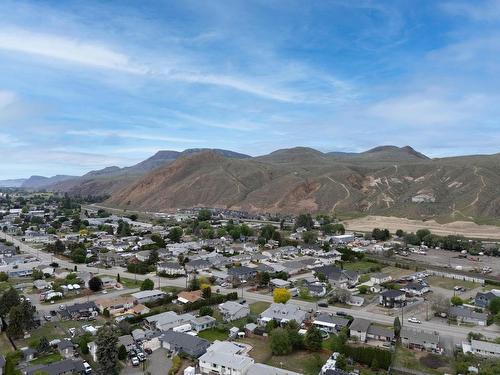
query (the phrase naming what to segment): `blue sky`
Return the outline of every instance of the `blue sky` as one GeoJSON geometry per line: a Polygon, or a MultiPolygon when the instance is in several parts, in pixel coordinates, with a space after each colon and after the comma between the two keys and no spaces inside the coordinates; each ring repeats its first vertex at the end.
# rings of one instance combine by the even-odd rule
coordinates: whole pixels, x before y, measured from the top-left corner
{"type": "Polygon", "coordinates": [[[283,147],[308,146],[324,151],[361,151],[380,144],[410,145],[431,156],[500,152],[500,1],[290,1],[42,1],[1,1],[0,10],[0,179],[33,175],[77,174],[111,165],[128,166],[162,149],[181,150],[194,147],[218,147],[258,156],[283,147]]]}

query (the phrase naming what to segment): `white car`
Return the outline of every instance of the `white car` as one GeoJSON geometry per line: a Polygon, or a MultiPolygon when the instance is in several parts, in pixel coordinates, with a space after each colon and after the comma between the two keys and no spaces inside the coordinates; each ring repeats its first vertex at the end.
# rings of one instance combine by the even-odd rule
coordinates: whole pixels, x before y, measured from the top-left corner
{"type": "Polygon", "coordinates": [[[412,318],[408,318],[408,322],[412,323],[421,324],[421,321],[418,319],[414,317],[410,317],[412,318]]]}
{"type": "Polygon", "coordinates": [[[132,357],[131,360],[132,365],[135,366],[139,366],[140,363],[138,358],[136,357],[132,357]]]}

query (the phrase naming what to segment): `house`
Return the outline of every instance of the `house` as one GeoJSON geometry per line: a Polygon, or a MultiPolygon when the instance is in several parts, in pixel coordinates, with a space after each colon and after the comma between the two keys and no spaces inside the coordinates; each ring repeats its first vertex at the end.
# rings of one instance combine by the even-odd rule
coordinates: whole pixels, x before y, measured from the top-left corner
{"type": "Polygon", "coordinates": [[[347,289],[357,284],[359,280],[359,276],[356,272],[350,271],[346,271],[331,265],[319,267],[313,269],[314,274],[317,276],[320,274],[324,274],[332,286],[339,288],[347,289]]]}
{"type": "Polygon", "coordinates": [[[436,332],[428,332],[404,326],[403,326],[400,333],[401,343],[405,346],[412,349],[429,350],[433,350],[438,349],[439,345],[439,334],[436,332]]]}
{"type": "Polygon", "coordinates": [[[218,306],[219,310],[221,313],[224,321],[227,322],[237,320],[246,317],[250,312],[250,307],[246,304],[242,304],[232,301],[226,301],[218,306]]]}
{"type": "Polygon", "coordinates": [[[215,327],[217,320],[214,318],[210,316],[201,316],[196,318],[191,321],[191,327],[193,331],[200,332],[215,327]]]}
{"type": "Polygon", "coordinates": [[[489,305],[492,299],[496,297],[500,297],[500,290],[496,289],[493,289],[487,292],[477,292],[476,296],[475,297],[475,305],[479,307],[485,308],[489,307],[489,305]]]}
{"type": "Polygon", "coordinates": [[[163,313],[162,313],[145,318],[144,323],[145,328],[153,330],[166,331],[184,325],[189,324],[197,318],[190,314],[183,314],[179,315],[172,311],[168,311],[163,313]]]}
{"type": "Polygon", "coordinates": [[[98,315],[98,308],[94,301],[87,301],[89,302],[76,303],[72,305],[67,305],[65,310],[59,311],[63,318],[72,319],[85,318],[94,317],[98,315]]]}
{"type": "Polygon", "coordinates": [[[405,292],[410,295],[415,296],[421,296],[424,294],[429,292],[430,290],[429,286],[425,284],[421,283],[408,283],[408,284],[401,288],[400,290],[405,292]]]}
{"type": "Polygon", "coordinates": [[[355,318],[352,323],[350,327],[350,336],[358,338],[360,341],[365,342],[367,337],[367,333],[369,328],[371,324],[372,323],[368,320],[360,318],[355,318]]]}
{"type": "Polygon", "coordinates": [[[33,285],[36,289],[41,290],[49,289],[51,287],[50,283],[45,280],[34,280],[33,283],[33,285]]]}
{"type": "Polygon", "coordinates": [[[60,354],[65,358],[72,358],[74,354],[74,346],[73,344],[70,340],[66,339],[62,339],[56,346],[59,353],[60,354]]]}
{"type": "Polygon", "coordinates": [[[85,368],[83,360],[76,360],[67,359],[45,365],[38,365],[29,367],[21,371],[25,375],[33,375],[38,373],[42,373],[52,375],[56,375],[85,374],[85,368]]]}
{"type": "Polygon", "coordinates": [[[405,292],[399,290],[393,289],[389,289],[380,293],[379,298],[379,304],[385,307],[394,308],[398,308],[406,305],[406,296],[405,292]]]}
{"type": "Polygon", "coordinates": [[[234,281],[236,280],[241,282],[252,279],[257,275],[257,271],[255,269],[245,266],[241,266],[239,267],[233,267],[228,270],[228,274],[230,278],[234,281]]]}
{"type": "Polygon", "coordinates": [[[117,284],[117,280],[109,277],[102,277],[101,279],[103,288],[108,289],[115,288],[117,284]]]}
{"type": "Polygon", "coordinates": [[[468,323],[475,324],[481,326],[486,326],[487,322],[488,314],[484,313],[475,312],[473,309],[462,306],[451,306],[448,311],[449,317],[456,319],[458,323],[468,323]]]}
{"type": "Polygon", "coordinates": [[[150,302],[154,302],[163,299],[166,295],[166,293],[160,290],[145,290],[140,292],[132,293],[131,296],[135,299],[135,303],[142,304],[150,302]]]}
{"type": "Polygon", "coordinates": [[[277,288],[284,288],[288,289],[291,285],[291,282],[287,280],[283,280],[278,278],[274,278],[270,280],[270,285],[272,289],[277,288]]]}
{"type": "Polygon", "coordinates": [[[342,318],[338,316],[325,313],[322,313],[313,319],[312,323],[319,328],[329,333],[340,332],[341,328],[347,326],[350,320],[342,318]]]}
{"type": "Polygon", "coordinates": [[[322,283],[316,282],[304,282],[302,286],[302,288],[303,288],[307,289],[310,296],[315,297],[323,297],[325,296],[327,292],[326,288],[322,283]]]}
{"type": "Polygon", "coordinates": [[[197,301],[202,299],[202,293],[201,289],[196,291],[183,291],[177,294],[177,301],[184,304],[187,303],[193,303],[197,301]]]}
{"type": "Polygon", "coordinates": [[[157,270],[158,274],[162,275],[175,276],[183,276],[187,273],[186,272],[183,266],[177,263],[171,262],[161,262],[157,264],[157,270]]]}
{"type": "Polygon", "coordinates": [[[185,264],[185,268],[188,273],[194,272],[205,271],[209,271],[212,265],[208,260],[198,259],[194,259],[196,260],[192,260],[185,264]]]}
{"type": "Polygon", "coordinates": [[[110,298],[104,298],[96,300],[95,302],[101,314],[107,309],[111,315],[117,315],[125,312],[133,307],[135,299],[132,297],[120,296],[110,298]]]}
{"type": "Polygon", "coordinates": [[[246,374],[251,365],[254,364],[253,358],[244,355],[234,354],[218,351],[213,351],[211,350],[202,355],[199,359],[199,366],[201,374],[221,374],[242,375],[246,374]]]}
{"type": "Polygon", "coordinates": [[[264,311],[260,314],[259,323],[262,325],[266,325],[269,321],[274,320],[280,324],[283,324],[287,322],[292,320],[296,321],[299,325],[306,319],[308,315],[306,311],[300,309],[300,307],[290,302],[285,304],[279,303],[272,303],[269,308],[264,311]]]}
{"type": "Polygon", "coordinates": [[[491,342],[476,340],[472,339],[470,343],[464,342],[462,343],[463,353],[470,353],[486,357],[500,357],[500,344],[495,343],[491,342]]]}
{"type": "Polygon", "coordinates": [[[388,328],[373,324],[371,324],[368,329],[366,335],[367,339],[377,340],[380,341],[393,342],[395,338],[394,330],[388,328]]]}
{"type": "Polygon", "coordinates": [[[386,283],[392,281],[392,277],[388,274],[384,273],[376,273],[372,275],[371,274],[370,280],[372,284],[381,284],[386,283]]]}
{"type": "Polygon", "coordinates": [[[208,348],[211,344],[208,340],[200,339],[199,337],[180,332],[176,332],[172,330],[168,330],[161,335],[159,339],[161,343],[162,347],[175,353],[181,353],[197,358],[205,354],[208,348]]]}

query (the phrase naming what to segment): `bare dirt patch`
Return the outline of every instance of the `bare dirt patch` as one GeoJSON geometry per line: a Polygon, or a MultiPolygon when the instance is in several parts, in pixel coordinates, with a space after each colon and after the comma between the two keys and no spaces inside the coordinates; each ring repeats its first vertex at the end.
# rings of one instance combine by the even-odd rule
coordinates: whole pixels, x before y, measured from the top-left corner
{"type": "Polygon", "coordinates": [[[479,225],[475,223],[466,221],[457,221],[444,224],[440,224],[433,220],[424,221],[393,217],[373,216],[368,216],[349,220],[344,222],[348,230],[371,232],[375,227],[386,228],[393,232],[399,229],[409,232],[415,232],[420,229],[427,228],[434,234],[441,235],[462,235],[469,238],[488,239],[493,239],[500,240],[500,227],[492,225],[479,225]]]}

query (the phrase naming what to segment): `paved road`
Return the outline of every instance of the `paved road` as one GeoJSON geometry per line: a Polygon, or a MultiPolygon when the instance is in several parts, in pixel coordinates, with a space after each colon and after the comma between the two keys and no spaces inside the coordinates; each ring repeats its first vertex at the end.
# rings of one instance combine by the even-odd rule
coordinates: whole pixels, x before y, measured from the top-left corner
{"type": "MultiPolygon", "coordinates": [[[[456,341],[464,339],[470,331],[480,332],[489,337],[495,338],[499,336],[500,332],[499,328],[483,327],[476,327],[472,328],[468,327],[451,326],[437,322],[429,321],[423,321],[422,324],[413,324],[403,321],[402,325],[409,325],[430,331],[436,331],[443,335],[447,335],[451,337],[456,341]]],[[[169,286],[186,287],[186,278],[171,279],[167,278],[162,278],[152,275],[137,275],[127,272],[122,268],[118,267],[102,270],[84,265],[78,265],[79,270],[84,270],[95,273],[102,273],[114,275],[119,273],[123,277],[132,278],[136,277],[139,281],[148,278],[154,278],[160,281],[162,286],[169,286]]],[[[393,325],[394,317],[388,316],[367,311],[336,307],[327,307],[320,310],[334,313],[340,311],[344,312],[356,318],[362,318],[379,323],[393,325]]],[[[20,247],[21,251],[38,256],[43,262],[51,262],[52,255],[33,248],[13,237],[2,232],[3,237],[20,247]]],[[[244,291],[244,298],[251,301],[260,301],[273,302],[273,296],[244,291]]],[[[317,304],[299,300],[294,300],[294,303],[306,309],[312,309],[317,310],[317,304]]],[[[62,266],[73,270],[74,264],[66,260],[57,258],[57,262],[62,266]]],[[[224,292],[229,292],[236,291],[241,294],[241,289],[227,289],[219,288],[224,292]]],[[[97,299],[103,295],[97,295],[97,299]]]]}

